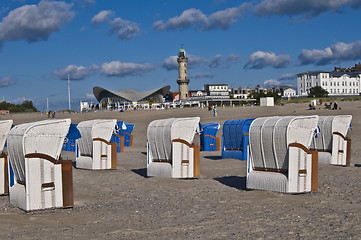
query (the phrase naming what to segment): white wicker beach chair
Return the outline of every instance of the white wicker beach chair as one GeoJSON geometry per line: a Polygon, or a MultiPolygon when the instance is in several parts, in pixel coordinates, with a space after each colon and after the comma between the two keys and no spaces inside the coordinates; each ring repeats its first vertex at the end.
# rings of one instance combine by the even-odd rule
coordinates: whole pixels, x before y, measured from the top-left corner
{"type": "Polygon", "coordinates": [[[82,137],[76,141],[78,147],[78,151],[76,154],[76,167],[79,168],[96,170],[103,169],[117,169],[117,144],[110,142],[111,137],[115,128],[116,123],[116,119],[98,119],[96,120],[92,120],[80,122],[77,127],[80,132],[82,137]]]}
{"type": "Polygon", "coordinates": [[[147,154],[147,175],[150,176],[166,177],[171,178],[194,178],[199,177],[200,145],[192,145],[195,133],[199,125],[200,117],[193,117],[191,118],[174,118],[158,120],[153,121],[149,124],[147,132],[148,145],[147,154]]]}
{"type": "Polygon", "coordinates": [[[318,156],[319,162],[337,165],[349,166],[351,157],[351,139],[346,136],[349,129],[351,123],[352,117],[351,115],[340,115],[336,116],[319,116],[318,125],[319,129],[319,133],[314,138],[311,145],[311,149],[318,151],[318,156]]]}
{"type": "Polygon", "coordinates": [[[60,155],[64,139],[68,132],[71,121],[70,119],[64,119],[60,120],[49,120],[17,125],[9,131],[7,148],[8,150],[10,163],[9,168],[9,187],[10,203],[26,211],[51,208],[73,207],[73,201],[72,164],[72,160],[61,160],[60,155]]]}
{"type": "Polygon", "coordinates": [[[317,167],[317,152],[312,152],[308,150],[311,143],[315,128],[316,129],[318,117],[314,116],[296,117],[291,116],[287,117],[272,117],[258,118],[253,121],[250,127],[249,136],[249,142],[250,156],[247,162],[247,189],[266,190],[285,193],[297,193],[313,191],[317,191],[317,176],[318,172],[317,167]]]}
{"type": "Polygon", "coordinates": [[[7,139],[7,137],[13,123],[13,120],[4,120],[0,121],[0,195],[8,194],[8,164],[7,155],[3,152],[5,143],[7,139]]]}

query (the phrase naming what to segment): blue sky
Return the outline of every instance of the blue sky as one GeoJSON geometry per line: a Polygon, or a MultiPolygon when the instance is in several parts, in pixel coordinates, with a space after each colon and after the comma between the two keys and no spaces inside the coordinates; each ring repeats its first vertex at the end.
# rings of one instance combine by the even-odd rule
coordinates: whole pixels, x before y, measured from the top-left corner
{"type": "Polygon", "coordinates": [[[189,88],[193,90],[202,89],[205,83],[225,83],[235,87],[253,87],[259,84],[266,87],[272,85],[296,85],[296,74],[306,71],[319,70],[331,71],[335,66],[348,67],[361,60],[361,33],[358,26],[361,21],[361,0],[268,0],[246,1],[216,0],[189,0],[179,1],[153,0],[124,1],[114,0],[69,0],[59,1],[41,0],[1,0],[0,13],[0,100],[16,103],[20,103],[24,100],[32,100],[39,110],[45,110],[47,97],[52,109],[66,109],[68,105],[67,86],[66,77],[70,74],[72,109],[78,110],[80,100],[94,100],[92,89],[97,86],[113,90],[130,89],[144,91],[170,85],[172,91],[178,91],[176,56],[182,43],[189,57],[188,74],[190,81],[189,88]]]}

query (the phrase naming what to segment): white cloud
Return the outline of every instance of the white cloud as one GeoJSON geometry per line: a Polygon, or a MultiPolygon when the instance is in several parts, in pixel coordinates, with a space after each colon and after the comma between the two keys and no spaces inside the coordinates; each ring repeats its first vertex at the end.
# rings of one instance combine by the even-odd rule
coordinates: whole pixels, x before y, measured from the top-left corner
{"type": "Polygon", "coordinates": [[[231,54],[225,59],[224,58],[222,54],[218,54],[210,61],[209,66],[210,68],[214,68],[223,67],[221,66],[229,67],[233,64],[240,62],[240,58],[239,55],[231,54]]]}
{"type": "Polygon", "coordinates": [[[234,54],[230,54],[227,58],[226,61],[228,64],[232,64],[239,63],[241,60],[239,55],[234,54]]]}
{"type": "Polygon", "coordinates": [[[141,75],[147,72],[151,71],[155,69],[155,66],[151,64],[145,64],[127,63],[123,63],[119,61],[113,61],[111,62],[102,64],[101,69],[102,73],[108,76],[126,77],[127,76],[141,75]]]}
{"type": "Polygon", "coordinates": [[[322,50],[317,49],[309,50],[303,49],[302,52],[298,57],[299,61],[299,65],[305,65],[312,64],[321,65],[325,65],[339,61],[343,60],[348,61],[353,61],[361,59],[361,41],[357,41],[352,43],[346,44],[348,43],[339,42],[333,45],[322,50]]]}
{"type": "Polygon", "coordinates": [[[79,66],[73,65],[69,65],[63,69],[57,70],[52,73],[57,76],[62,80],[67,80],[69,74],[70,79],[73,80],[82,80],[86,77],[92,74],[95,70],[99,69],[99,67],[98,66],[93,64],[89,67],[79,66]]]}
{"type": "Polygon", "coordinates": [[[203,31],[207,31],[217,29],[228,29],[231,25],[235,24],[240,17],[250,8],[250,3],[244,3],[240,5],[240,6],[219,11],[212,14],[207,17],[201,10],[193,8],[183,11],[181,15],[171,18],[166,22],[160,20],[153,23],[153,29],[160,31],[172,30],[177,29],[183,29],[190,28],[199,29],[203,31]]]}
{"type": "Polygon", "coordinates": [[[195,73],[190,76],[191,80],[193,77],[193,79],[206,78],[213,78],[215,75],[211,73],[195,73]]]}
{"type": "Polygon", "coordinates": [[[200,65],[201,64],[206,63],[209,61],[203,57],[200,57],[195,55],[189,54],[188,57],[189,61],[188,66],[188,68],[192,68],[200,65]]]}
{"type": "Polygon", "coordinates": [[[112,33],[116,33],[119,39],[124,40],[128,40],[140,34],[140,29],[137,23],[126,20],[124,20],[120,18],[115,18],[112,22],[111,34],[112,33]]]}
{"type": "Polygon", "coordinates": [[[220,66],[222,62],[223,55],[221,54],[217,54],[211,61],[209,64],[210,69],[211,68],[215,68],[220,66]]]}
{"type": "Polygon", "coordinates": [[[298,15],[304,17],[302,18],[309,19],[315,17],[324,12],[330,11],[337,12],[342,11],[346,7],[351,7],[355,9],[360,8],[361,4],[360,0],[305,0],[300,1],[298,0],[262,0],[259,4],[255,6],[255,13],[262,16],[267,15],[294,16],[298,15]]]}
{"type": "Polygon", "coordinates": [[[296,74],[291,73],[287,73],[282,75],[279,77],[279,80],[295,80],[296,76],[296,74]]]}
{"type": "Polygon", "coordinates": [[[269,79],[271,80],[265,80],[264,83],[265,86],[277,86],[281,85],[281,82],[277,80],[273,79],[269,79]]]}
{"type": "Polygon", "coordinates": [[[91,24],[96,24],[100,23],[109,22],[111,21],[110,18],[111,17],[114,15],[114,12],[110,10],[103,10],[101,11],[93,17],[91,21],[93,23],[91,24]]]}
{"type": "Polygon", "coordinates": [[[101,11],[96,15],[92,18],[92,24],[94,24],[107,23],[111,25],[111,30],[110,28],[109,34],[113,34],[115,33],[120,40],[129,40],[134,37],[140,34],[141,32],[140,28],[137,23],[129,21],[130,20],[125,20],[119,17],[112,19],[114,12],[110,10],[104,10],[102,11],[101,11]]]}
{"type": "Polygon", "coordinates": [[[71,11],[72,4],[68,4],[62,1],[57,2],[53,1],[41,0],[38,5],[26,5],[18,8],[10,12],[8,16],[4,17],[0,23],[0,48],[5,41],[24,40],[28,41],[30,43],[38,41],[45,41],[52,33],[60,30],[62,26],[71,21],[75,14],[75,13],[71,11]]]}
{"type": "Polygon", "coordinates": [[[21,97],[14,99],[10,100],[11,103],[16,104],[20,104],[27,100],[28,101],[32,101],[32,100],[25,97],[21,97]]]}
{"type": "Polygon", "coordinates": [[[82,99],[86,99],[91,100],[95,99],[95,97],[93,93],[87,93],[82,97],[80,98],[82,99]]]}
{"type": "Polygon", "coordinates": [[[292,61],[290,56],[288,55],[277,55],[272,52],[268,52],[258,51],[251,54],[251,55],[248,60],[248,61],[244,66],[245,69],[262,69],[268,66],[272,66],[274,68],[284,68],[288,66],[292,61]]]}
{"type": "Polygon", "coordinates": [[[171,56],[165,59],[164,60],[162,64],[162,67],[169,71],[171,70],[175,70],[179,68],[178,67],[177,56],[171,56]]]}
{"type": "Polygon", "coordinates": [[[0,79],[0,88],[5,87],[7,87],[15,84],[16,82],[15,80],[10,77],[3,77],[1,78],[0,79]]]}

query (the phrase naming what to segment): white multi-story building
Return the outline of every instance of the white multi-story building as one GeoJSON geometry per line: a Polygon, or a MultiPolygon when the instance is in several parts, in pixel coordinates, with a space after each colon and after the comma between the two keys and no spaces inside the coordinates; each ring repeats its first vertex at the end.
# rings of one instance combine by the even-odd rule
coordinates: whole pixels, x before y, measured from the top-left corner
{"type": "Polygon", "coordinates": [[[361,65],[356,63],[355,67],[346,68],[342,69],[336,67],[334,71],[330,72],[324,71],[313,71],[297,74],[297,87],[299,96],[308,96],[309,89],[316,86],[320,86],[327,91],[329,96],[346,96],[359,95],[360,93],[361,69],[360,70],[361,65]]]}

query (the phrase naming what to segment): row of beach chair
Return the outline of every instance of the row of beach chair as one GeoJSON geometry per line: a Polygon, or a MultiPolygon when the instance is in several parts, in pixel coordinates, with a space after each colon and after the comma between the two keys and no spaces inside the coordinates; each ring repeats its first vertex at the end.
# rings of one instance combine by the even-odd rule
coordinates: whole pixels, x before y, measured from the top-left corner
{"type": "MultiPolygon", "coordinates": [[[[268,117],[247,119],[229,120],[224,123],[222,141],[222,158],[233,158],[247,161],[247,188],[287,193],[295,193],[317,191],[318,185],[318,162],[346,166],[350,166],[351,140],[345,136],[351,125],[352,115],[328,116],[315,116],[298,116],[268,117]]],[[[195,178],[199,176],[200,168],[199,146],[193,145],[193,139],[199,124],[199,118],[193,118],[176,118],[156,120],[149,124],[147,134],[148,143],[147,158],[147,176],[153,176],[175,178],[195,178]]],[[[217,135],[215,130],[213,136],[217,135]]],[[[218,129],[219,126],[212,129],[218,129]]]]}
{"type": "MultiPolygon", "coordinates": [[[[72,126],[70,119],[59,119],[20,124],[12,128],[12,120],[0,121],[0,165],[1,169],[0,184],[1,194],[9,194],[11,203],[26,211],[51,208],[73,207],[72,160],[62,159],[60,155],[65,139],[75,139],[76,168],[91,169],[115,169],[117,165],[118,144],[111,139],[118,135],[120,129],[126,130],[125,122],[120,123],[113,119],[89,120],[72,126]],[[3,151],[6,140],[8,157],[3,151]]],[[[247,160],[247,188],[287,193],[296,193],[316,191],[318,182],[318,161],[338,165],[350,165],[351,140],[346,136],[351,124],[352,116],[348,115],[330,116],[315,116],[299,116],[267,117],[251,119],[228,120],[223,125],[222,148],[222,157],[247,160]]],[[[220,141],[215,137],[220,124],[200,124],[200,117],[191,118],[175,118],[156,120],[149,124],[147,132],[147,175],[151,177],[184,178],[196,178],[200,176],[200,150],[211,151],[219,151],[220,141]],[[193,144],[196,133],[201,133],[201,146],[193,144]]],[[[132,145],[132,136],[128,143],[132,145]]]]}
{"type": "MultiPolygon", "coordinates": [[[[111,142],[111,136],[119,131],[116,120],[102,120],[104,119],[85,121],[78,124],[79,125],[71,124],[71,119],[63,119],[59,120],[48,120],[17,125],[12,128],[12,120],[0,121],[0,162],[2,171],[0,176],[1,194],[9,194],[10,199],[10,203],[26,211],[51,208],[73,207],[72,160],[65,160],[61,158],[60,154],[66,138],[75,140],[76,160],[76,167],[87,169],[115,169],[117,165],[117,143],[111,142]],[[7,140],[7,148],[8,156],[2,151],[7,140]]],[[[132,140],[131,134],[128,142],[130,147],[132,140]]],[[[120,125],[125,125],[124,121],[120,125]]],[[[127,129],[123,126],[123,131],[127,129]]]]}

